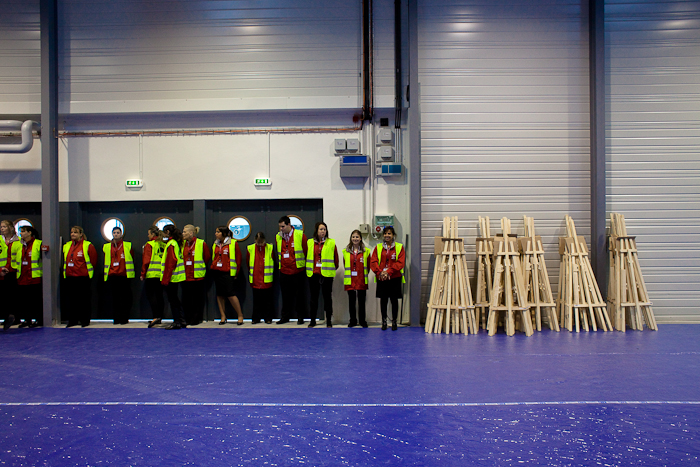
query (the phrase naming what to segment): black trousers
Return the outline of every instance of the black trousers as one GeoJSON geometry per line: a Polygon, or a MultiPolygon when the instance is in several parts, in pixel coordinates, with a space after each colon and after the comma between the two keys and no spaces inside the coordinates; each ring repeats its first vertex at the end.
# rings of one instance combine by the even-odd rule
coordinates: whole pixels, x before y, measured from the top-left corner
{"type": "Polygon", "coordinates": [[[144,280],[144,290],[152,311],[152,315],[154,319],[162,319],[164,310],[164,294],[163,296],[164,289],[159,278],[148,278],[144,280]]]}
{"type": "Polygon", "coordinates": [[[280,273],[280,286],[282,298],[281,320],[289,320],[296,313],[297,320],[303,320],[306,316],[306,308],[302,301],[304,294],[304,289],[306,282],[306,274],[304,272],[289,275],[280,273]]]}
{"type": "Polygon", "coordinates": [[[387,311],[389,299],[391,301],[392,311],[392,320],[395,321],[397,320],[399,308],[398,307],[398,298],[394,296],[389,297],[380,297],[380,309],[383,322],[387,320],[387,311]]]}
{"type": "Polygon", "coordinates": [[[356,314],[356,298],[359,303],[359,323],[363,325],[366,321],[366,290],[349,290],[347,291],[349,302],[349,307],[350,323],[357,323],[356,314]]]}
{"type": "Polygon", "coordinates": [[[203,320],[203,316],[205,301],[206,284],[204,280],[200,280],[198,281],[186,281],[182,282],[182,304],[184,311],[186,321],[188,325],[192,324],[192,325],[201,323],[203,320]]]}
{"type": "Polygon", "coordinates": [[[313,274],[311,278],[309,278],[310,298],[310,320],[314,322],[317,316],[319,292],[320,291],[323,297],[326,321],[330,323],[333,312],[332,295],[333,277],[325,277],[320,274],[313,274]]]}
{"type": "Polygon", "coordinates": [[[178,296],[179,283],[174,283],[170,282],[165,288],[168,300],[172,314],[173,318],[173,323],[186,324],[183,313],[183,310],[181,302],[178,296]]]}
{"type": "Polygon", "coordinates": [[[17,298],[18,291],[17,290],[17,278],[15,272],[7,273],[0,282],[0,300],[2,300],[2,306],[0,312],[0,319],[5,320],[10,315],[15,315],[18,313],[17,306],[18,303],[17,298]]]}
{"type": "Polygon", "coordinates": [[[68,276],[63,280],[64,304],[67,309],[62,311],[63,319],[68,321],[68,325],[75,325],[80,324],[84,326],[89,326],[92,312],[91,307],[91,295],[92,293],[91,280],[88,276],[74,277],[68,276]]]}
{"type": "Polygon", "coordinates": [[[273,316],[273,288],[261,289],[253,288],[253,312],[252,319],[254,323],[262,320],[267,321],[271,321],[273,316]]]}
{"type": "Polygon", "coordinates": [[[18,285],[18,297],[22,304],[18,313],[20,319],[29,322],[34,319],[41,326],[43,326],[43,294],[42,283],[37,284],[25,285],[18,285]]]}
{"type": "Polygon", "coordinates": [[[124,324],[128,323],[132,305],[132,300],[131,279],[129,279],[125,276],[116,276],[109,276],[107,281],[110,287],[112,299],[113,320],[115,324],[124,324]]]}

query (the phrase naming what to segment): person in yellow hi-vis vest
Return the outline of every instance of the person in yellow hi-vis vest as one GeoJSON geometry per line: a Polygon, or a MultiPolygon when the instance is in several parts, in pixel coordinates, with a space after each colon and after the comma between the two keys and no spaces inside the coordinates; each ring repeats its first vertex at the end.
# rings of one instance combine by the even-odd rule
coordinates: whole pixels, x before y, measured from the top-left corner
{"type": "Polygon", "coordinates": [[[197,325],[203,321],[203,315],[206,298],[206,286],[205,279],[207,267],[211,259],[211,251],[204,240],[197,238],[200,228],[190,224],[184,226],[182,233],[185,242],[183,248],[183,257],[184,261],[186,278],[182,285],[182,302],[186,321],[188,325],[197,325]]]}
{"type": "Polygon", "coordinates": [[[273,287],[275,268],[275,264],[273,258],[273,245],[266,243],[266,238],[264,233],[261,231],[255,235],[255,243],[248,246],[247,261],[249,277],[249,281],[253,291],[253,306],[252,323],[257,324],[263,319],[267,325],[272,323],[273,311],[273,287]]]}
{"type": "Polygon", "coordinates": [[[332,301],[332,286],[334,277],[339,264],[339,260],[335,240],[328,238],[327,225],[323,222],[316,222],[313,238],[308,241],[306,264],[306,269],[310,290],[310,322],[308,327],[314,327],[316,323],[319,291],[322,291],[327,327],[332,327],[333,306],[332,301]]]}
{"type": "Polygon", "coordinates": [[[160,282],[163,268],[162,259],[165,249],[165,243],[163,239],[163,233],[155,224],[148,228],[148,242],[143,246],[142,267],[140,278],[144,283],[144,290],[152,311],[153,320],[149,321],[148,326],[149,328],[162,323],[164,308],[163,286],[160,282]]]}
{"type": "Polygon", "coordinates": [[[41,248],[42,242],[38,237],[38,231],[33,227],[25,225],[20,228],[20,234],[23,246],[17,253],[16,262],[19,266],[17,271],[18,297],[21,304],[22,313],[20,317],[25,319],[18,327],[34,327],[42,325],[42,311],[43,307],[42,288],[43,266],[41,256],[41,248]]]}
{"type": "Polygon", "coordinates": [[[63,320],[68,322],[66,327],[71,327],[79,324],[83,327],[89,326],[92,313],[92,284],[91,284],[98,258],[97,251],[92,243],[88,241],[83,228],[79,226],[72,226],[70,233],[70,241],[63,245],[63,281],[62,288],[63,296],[61,314],[63,320]]]}
{"type": "Polygon", "coordinates": [[[382,330],[387,330],[387,310],[388,302],[391,301],[392,309],[392,330],[397,330],[398,300],[402,295],[402,285],[405,281],[403,274],[405,263],[405,252],[402,244],[395,241],[395,229],[388,225],[383,231],[384,243],[376,246],[371,254],[370,266],[375,275],[377,283],[376,295],[380,300],[380,307],[382,319],[382,330]]]}
{"type": "Polygon", "coordinates": [[[185,281],[185,270],[182,249],[184,245],[183,237],[181,231],[175,226],[170,224],[163,227],[163,232],[168,238],[162,258],[162,268],[161,283],[165,288],[173,319],[173,323],[169,326],[165,328],[171,330],[186,328],[187,324],[185,319],[181,302],[178,296],[179,284],[185,281]]]}
{"type": "Polygon", "coordinates": [[[14,259],[18,250],[22,247],[21,241],[17,235],[14,225],[10,220],[2,220],[0,223],[0,295],[3,304],[0,317],[3,319],[3,328],[7,329],[11,327],[15,320],[14,312],[18,306],[17,297],[17,290],[16,265],[14,259]]]}
{"type": "Polygon", "coordinates": [[[117,226],[112,229],[112,241],[103,246],[104,258],[104,280],[109,284],[112,298],[113,321],[115,325],[120,324],[128,324],[130,314],[132,306],[132,296],[131,283],[135,275],[131,246],[131,242],[127,242],[123,241],[123,232],[121,228],[117,226]]]}
{"type": "Polygon", "coordinates": [[[361,232],[355,229],[351,234],[350,241],[347,246],[343,251],[344,263],[344,288],[348,295],[349,305],[349,314],[350,318],[348,327],[353,327],[358,325],[356,310],[356,300],[359,304],[359,323],[363,328],[367,328],[365,303],[366,301],[366,292],[368,288],[368,279],[370,268],[370,250],[366,248],[362,240],[361,232]]]}

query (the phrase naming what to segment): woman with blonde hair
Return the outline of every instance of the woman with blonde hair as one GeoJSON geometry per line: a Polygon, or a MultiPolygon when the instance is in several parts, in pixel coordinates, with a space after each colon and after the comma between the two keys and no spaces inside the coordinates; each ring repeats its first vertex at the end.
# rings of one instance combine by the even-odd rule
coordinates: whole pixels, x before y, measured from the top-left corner
{"type": "Polygon", "coordinates": [[[359,304],[359,323],[363,328],[367,328],[365,303],[366,301],[366,292],[368,288],[368,279],[370,268],[370,251],[363,243],[360,230],[354,230],[351,234],[349,243],[343,251],[344,263],[344,288],[347,292],[349,301],[349,313],[350,319],[348,327],[352,327],[357,326],[358,322],[356,312],[356,299],[359,304]]]}
{"type": "Polygon", "coordinates": [[[206,297],[206,285],[204,280],[206,275],[206,268],[211,259],[211,251],[202,239],[197,238],[200,228],[190,224],[184,226],[182,233],[184,242],[183,251],[183,257],[185,268],[185,274],[186,278],[183,284],[183,305],[186,321],[188,325],[196,325],[202,322],[204,308],[206,297]]]}
{"type": "Polygon", "coordinates": [[[17,266],[15,259],[18,250],[21,250],[22,246],[20,239],[16,234],[14,224],[8,220],[2,220],[0,223],[0,297],[2,297],[3,303],[2,310],[3,328],[7,329],[12,326],[15,320],[14,311],[17,306],[17,278],[16,274],[17,266]]]}

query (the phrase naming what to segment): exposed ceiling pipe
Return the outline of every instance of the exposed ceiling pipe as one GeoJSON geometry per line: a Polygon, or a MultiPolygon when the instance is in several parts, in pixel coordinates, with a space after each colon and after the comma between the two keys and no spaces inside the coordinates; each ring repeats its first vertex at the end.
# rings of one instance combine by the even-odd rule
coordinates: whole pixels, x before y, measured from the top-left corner
{"type": "Polygon", "coordinates": [[[31,120],[27,120],[23,122],[14,120],[0,120],[0,130],[7,130],[12,131],[21,130],[21,143],[13,144],[0,144],[0,153],[27,153],[33,146],[33,138],[32,129],[40,130],[40,124],[31,120]]]}

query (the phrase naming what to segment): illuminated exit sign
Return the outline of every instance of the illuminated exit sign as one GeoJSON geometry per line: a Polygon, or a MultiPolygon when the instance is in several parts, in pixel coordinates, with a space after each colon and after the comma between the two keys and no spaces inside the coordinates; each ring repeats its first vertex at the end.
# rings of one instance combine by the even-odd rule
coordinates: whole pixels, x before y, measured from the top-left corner
{"type": "Polygon", "coordinates": [[[129,179],[131,180],[126,180],[126,187],[129,188],[141,188],[143,185],[143,181],[140,179],[129,179]]]}
{"type": "Polygon", "coordinates": [[[254,185],[257,186],[270,186],[271,184],[271,182],[269,178],[256,178],[254,181],[254,185]]]}

